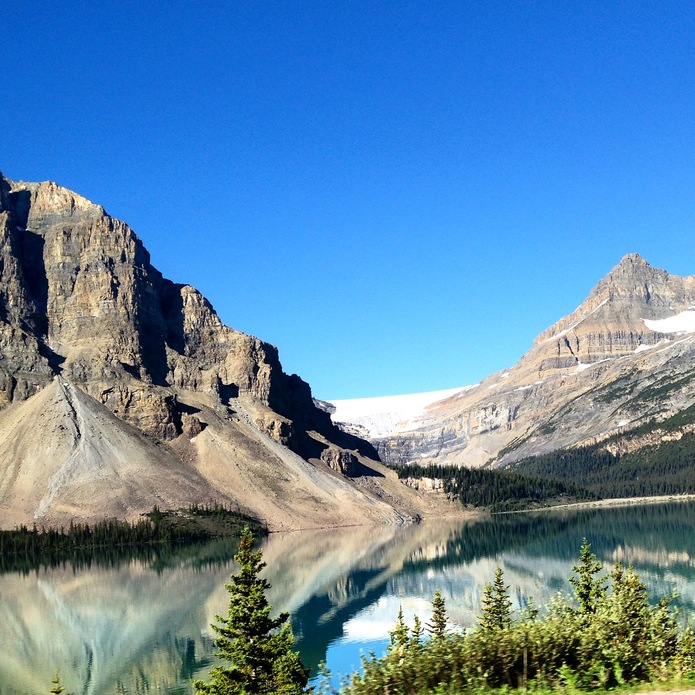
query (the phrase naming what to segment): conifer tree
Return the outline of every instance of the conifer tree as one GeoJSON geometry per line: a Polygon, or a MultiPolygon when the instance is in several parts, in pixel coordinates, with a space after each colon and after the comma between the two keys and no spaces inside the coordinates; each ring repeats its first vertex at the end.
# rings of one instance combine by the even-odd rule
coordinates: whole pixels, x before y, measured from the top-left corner
{"type": "Polygon", "coordinates": [[[430,621],[426,624],[427,632],[435,638],[440,639],[444,637],[446,632],[448,616],[446,611],[445,602],[440,590],[436,589],[432,603],[433,611],[430,621]]]}
{"type": "Polygon", "coordinates": [[[493,583],[485,586],[482,602],[482,614],[480,618],[481,627],[486,630],[506,629],[511,625],[512,619],[512,604],[508,592],[509,586],[504,584],[503,573],[501,568],[497,567],[493,583]]]}
{"type": "Polygon", "coordinates": [[[56,673],[56,676],[52,680],[52,688],[50,691],[50,695],[60,695],[64,692],[64,688],[63,688],[60,683],[59,677],[56,673]]]}
{"type": "Polygon", "coordinates": [[[418,615],[414,615],[414,623],[408,643],[408,648],[411,652],[416,653],[420,652],[422,648],[422,640],[424,632],[424,628],[418,615]]]}
{"type": "Polygon", "coordinates": [[[599,602],[606,596],[606,576],[596,576],[604,569],[595,554],[591,553],[591,546],[585,537],[580,552],[579,564],[571,568],[579,576],[568,579],[574,587],[574,593],[579,605],[579,613],[595,613],[599,602]]]}
{"type": "Polygon", "coordinates": [[[395,627],[390,633],[390,640],[389,651],[399,650],[404,651],[408,644],[408,628],[404,620],[402,606],[400,606],[395,627]]]}
{"type": "Polygon", "coordinates": [[[219,657],[230,663],[225,666],[216,666],[210,671],[211,682],[196,681],[193,685],[199,695],[296,695],[303,692],[308,680],[308,672],[303,666],[298,653],[292,650],[293,639],[287,613],[282,613],[276,618],[270,618],[271,607],[267,601],[265,593],[271,585],[259,575],[265,565],[261,551],[254,551],[254,538],[247,527],[243,532],[235,559],[239,566],[238,574],[232,575],[226,587],[230,595],[227,618],[216,616],[218,624],[211,624],[218,635],[215,641],[219,657]]]}

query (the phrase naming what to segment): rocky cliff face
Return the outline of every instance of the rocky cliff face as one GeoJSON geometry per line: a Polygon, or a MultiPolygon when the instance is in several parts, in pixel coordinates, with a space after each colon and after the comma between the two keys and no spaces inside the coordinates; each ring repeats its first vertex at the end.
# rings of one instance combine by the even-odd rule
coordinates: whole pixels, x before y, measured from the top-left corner
{"type": "MultiPolygon", "coordinates": [[[[591,292],[584,303],[538,336],[532,347],[512,369],[492,375],[476,385],[442,399],[434,399],[420,414],[397,423],[387,434],[362,429],[387,462],[397,465],[408,463],[444,463],[469,466],[504,465],[523,457],[599,440],[650,420],[659,421],[695,403],[695,310],[695,277],[678,277],[650,266],[640,255],[627,255],[591,292]]],[[[365,419],[353,418],[353,424],[364,426],[365,419]]]]}
{"type": "MultiPolygon", "coordinates": [[[[325,414],[313,406],[310,390],[299,378],[283,373],[275,347],[223,325],[208,302],[194,288],[166,281],[152,265],[143,244],[127,225],[108,216],[102,208],[54,183],[15,184],[3,178],[0,221],[3,244],[0,276],[3,328],[0,399],[7,404],[37,392],[57,374],[79,385],[113,412],[151,435],[169,440],[182,433],[185,412],[176,401],[177,390],[205,393],[222,406],[232,399],[250,398],[270,408],[276,415],[264,418],[261,425],[276,439],[301,454],[307,453],[301,434],[306,425],[330,438],[341,437],[325,414]]],[[[355,439],[351,443],[371,453],[355,439]]]]}
{"type": "Polygon", "coordinates": [[[539,372],[550,369],[593,364],[605,359],[633,356],[636,349],[655,345],[667,335],[650,329],[643,319],[662,319],[688,309],[695,298],[695,277],[681,277],[669,275],[666,271],[654,268],[638,255],[630,254],[595,287],[582,305],[538,336],[527,358],[537,360],[539,372]]]}
{"type": "Polygon", "coordinates": [[[387,518],[398,519],[419,511],[407,506],[398,513],[378,495],[358,491],[345,476],[385,477],[372,466],[378,457],[369,443],[336,429],[327,413],[315,407],[309,386],[297,376],[284,374],[275,347],[224,325],[206,299],[192,287],[169,282],[157,271],[141,241],[126,224],[107,215],[103,208],[53,183],[16,183],[0,175],[0,416],[4,432],[21,431],[23,447],[0,436],[0,509],[6,512],[5,525],[34,518],[61,520],[85,510],[84,500],[66,497],[86,493],[91,480],[102,476],[116,486],[131,453],[138,465],[128,468],[129,483],[121,486],[117,504],[89,504],[89,517],[133,515],[159,504],[221,497],[284,527],[340,524],[387,518]],[[38,476],[46,487],[26,494],[38,456],[53,457],[41,463],[38,476]],[[50,413],[52,443],[42,440],[42,421],[37,421],[34,433],[29,423],[43,414],[50,413]],[[92,427],[97,422],[107,428],[100,442],[92,427]],[[149,471],[150,483],[138,482],[138,471],[149,471]],[[133,495],[141,486],[148,494],[133,495]]]}

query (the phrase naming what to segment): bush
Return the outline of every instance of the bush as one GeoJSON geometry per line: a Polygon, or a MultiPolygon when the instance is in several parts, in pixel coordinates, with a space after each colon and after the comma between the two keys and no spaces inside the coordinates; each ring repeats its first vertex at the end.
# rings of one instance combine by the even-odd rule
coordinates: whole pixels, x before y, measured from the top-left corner
{"type": "Polygon", "coordinates": [[[497,570],[494,582],[486,587],[485,599],[479,627],[470,633],[449,634],[422,642],[420,638],[408,640],[401,615],[396,629],[398,648],[391,648],[383,658],[369,657],[363,660],[363,671],[352,675],[343,691],[347,695],[451,693],[471,692],[492,688],[512,689],[534,687],[588,690],[667,678],[676,679],[692,671],[695,664],[695,635],[688,624],[680,631],[668,599],[663,599],[654,607],[649,606],[646,588],[632,569],[616,565],[608,578],[601,573],[603,569],[585,540],[572,581],[576,603],[560,593],[550,604],[541,618],[533,607],[517,617],[511,614],[508,592],[501,569],[497,570]],[[610,578],[610,591],[605,585],[610,578]]]}

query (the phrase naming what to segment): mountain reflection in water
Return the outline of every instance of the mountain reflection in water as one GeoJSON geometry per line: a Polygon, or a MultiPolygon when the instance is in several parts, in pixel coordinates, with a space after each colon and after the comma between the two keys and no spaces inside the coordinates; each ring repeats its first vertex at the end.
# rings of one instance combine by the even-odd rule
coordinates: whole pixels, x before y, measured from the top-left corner
{"type": "MultiPolygon", "coordinates": [[[[695,606],[695,502],[681,503],[504,516],[468,523],[425,523],[409,526],[310,531],[271,535],[264,543],[270,603],[278,609],[290,611],[298,649],[313,672],[328,653],[329,668],[358,666],[360,647],[384,644],[401,604],[407,619],[416,613],[425,621],[435,588],[442,589],[453,624],[474,626],[484,585],[492,579],[496,566],[502,566],[516,608],[524,605],[531,595],[538,606],[547,603],[557,590],[570,591],[568,579],[584,536],[605,565],[630,562],[649,588],[652,598],[677,591],[679,605],[689,614],[695,606]]],[[[224,585],[233,569],[231,545],[219,543],[149,562],[140,558],[117,565],[75,569],[70,566],[0,574],[0,640],[4,657],[0,664],[0,695],[46,694],[57,671],[67,692],[77,695],[104,695],[114,693],[189,693],[191,678],[205,677],[212,660],[214,634],[209,626],[216,613],[226,614],[228,595],[224,585]]]]}

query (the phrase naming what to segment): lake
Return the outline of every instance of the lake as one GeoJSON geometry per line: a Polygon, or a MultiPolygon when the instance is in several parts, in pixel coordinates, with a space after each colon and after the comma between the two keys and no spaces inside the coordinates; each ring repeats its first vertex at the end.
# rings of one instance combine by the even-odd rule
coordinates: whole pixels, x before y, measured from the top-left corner
{"type": "MultiPolygon", "coordinates": [[[[569,577],[585,536],[604,565],[632,564],[649,589],[652,598],[677,592],[680,609],[689,614],[695,607],[695,502],[499,516],[468,523],[426,523],[404,527],[355,528],[271,535],[263,544],[272,606],[292,613],[292,626],[304,663],[316,673],[319,663],[325,660],[335,680],[359,666],[361,652],[383,652],[400,606],[409,625],[415,613],[427,621],[434,589],[442,590],[453,626],[475,626],[484,585],[492,580],[496,566],[502,567],[516,609],[533,597],[535,605],[545,605],[557,591],[570,592],[569,577]]],[[[200,549],[186,548],[180,556],[107,562],[79,568],[66,567],[0,574],[0,695],[46,695],[57,671],[68,694],[89,695],[144,693],[189,694],[191,678],[205,677],[214,657],[212,622],[216,613],[226,614],[228,598],[224,585],[233,569],[231,544],[218,542],[200,549]]]]}

